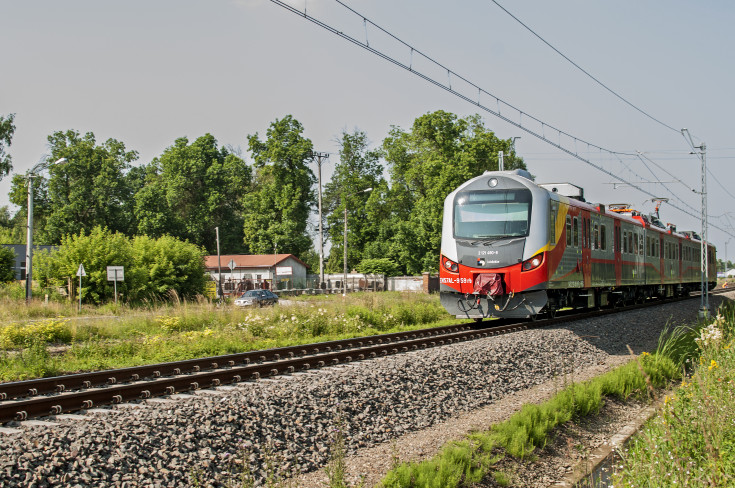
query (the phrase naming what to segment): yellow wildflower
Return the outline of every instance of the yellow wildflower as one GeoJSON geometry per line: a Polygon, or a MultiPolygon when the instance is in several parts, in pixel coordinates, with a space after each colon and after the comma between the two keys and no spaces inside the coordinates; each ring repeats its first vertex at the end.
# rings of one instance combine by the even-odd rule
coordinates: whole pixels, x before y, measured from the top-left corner
{"type": "Polygon", "coordinates": [[[717,362],[715,360],[711,360],[711,363],[708,369],[711,370],[718,367],[717,362]]]}

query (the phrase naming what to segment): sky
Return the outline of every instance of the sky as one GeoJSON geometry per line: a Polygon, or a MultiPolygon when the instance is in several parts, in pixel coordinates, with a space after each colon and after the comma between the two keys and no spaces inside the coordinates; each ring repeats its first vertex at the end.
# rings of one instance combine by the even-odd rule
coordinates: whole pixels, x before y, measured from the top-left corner
{"type": "MultiPolygon", "coordinates": [[[[174,0],[107,2],[88,0],[0,1],[0,42],[3,47],[0,80],[0,115],[15,114],[16,131],[10,148],[15,172],[23,173],[48,154],[47,136],[56,131],[94,132],[98,143],[113,137],[139,153],[138,164],[147,164],[182,136],[193,140],[206,133],[237,149],[248,162],[247,136],[258,133],[263,140],[270,122],[290,114],[302,123],[316,150],[333,154],[323,168],[327,179],[338,159],[338,139],[343,131],[363,130],[376,148],[394,125],[408,130],[419,115],[442,109],[462,117],[478,113],[499,138],[519,137],[515,148],[539,182],[570,182],[583,187],[588,202],[629,203],[646,213],[653,211],[651,195],[672,200],[661,207],[661,219],[684,230],[701,228],[700,161],[678,129],[688,128],[696,144],[706,144],[710,225],[709,238],[718,248],[718,257],[735,258],[735,145],[731,116],[735,111],[735,66],[731,54],[735,45],[735,4],[724,0],[692,1],[497,0],[504,7],[554,47],[629,102],[669,127],[643,115],[585,75],[489,0],[342,0],[361,15],[357,17],[333,0],[286,0],[294,7],[370,45],[444,83],[452,78],[369,24],[361,16],[500,99],[543,122],[534,126],[501,104],[501,114],[570,148],[605,171],[600,171],[521,129],[267,0],[174,0]],[[627,154],[643,153],[645,164],[633,156],[614,157],[578,141],[627,154]],[[613,174],[634,183],[648,193],[616,183],[613,174]],[[549,126],[558,128],[578,139],[560,138],[549,126]]],[[[0,205],[8,204],[9,176],[0,181],[0,205]]],[[[497,109],[496,101],[483,93],[479,101],[497,109]]],[[[453,88],[462,87],[454,75],[453,88]]]]}

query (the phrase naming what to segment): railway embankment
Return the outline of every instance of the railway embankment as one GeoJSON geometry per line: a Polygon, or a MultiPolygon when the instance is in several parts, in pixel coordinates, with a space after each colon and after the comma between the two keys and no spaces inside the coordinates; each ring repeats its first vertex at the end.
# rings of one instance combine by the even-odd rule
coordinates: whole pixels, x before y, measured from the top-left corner
{"type": "Polygon", "coordinates": [[[690,322],[697,309],[696,299],[657,307],[571,323],[553,328],[531,330],[428,349],[271,380],[261,380],[217,389],[90,412],[81,417],[55,419],[54,425],[25,425],[20,433],[0,436],[0,481],[7,486],[179,486],[183,485],[242,486],[242,480],[259,483],[282,476],[292,476],[292,486],[325,486],[322,468],[329,462],[337,429],[345,439],[345,462],[350,481],[378,482],[395,462],[430,458],[449,440],[460,438],[471,430],[488,428],[528,403],[537,403],[562,390],[565,386],[602,373],[629,359],[628,344],[636,353],[653,350],[664,327],[690,322]]]}

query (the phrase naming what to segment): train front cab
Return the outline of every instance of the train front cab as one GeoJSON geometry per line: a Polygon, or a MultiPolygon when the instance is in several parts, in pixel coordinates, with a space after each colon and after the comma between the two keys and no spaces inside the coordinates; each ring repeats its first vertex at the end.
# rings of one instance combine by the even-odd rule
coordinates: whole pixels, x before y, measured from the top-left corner
{"type": "Polygon", "coordinates": [[[445,201],[440,264],[440,297],[442,305],[452,314],[458,317],[480,319],[490,317],[509,317],[524,318],[538,314],[547,303],[547,260],[549,193],[535,185],[523,171],[487,173],[470,181],[448,196],[445,201]]]}

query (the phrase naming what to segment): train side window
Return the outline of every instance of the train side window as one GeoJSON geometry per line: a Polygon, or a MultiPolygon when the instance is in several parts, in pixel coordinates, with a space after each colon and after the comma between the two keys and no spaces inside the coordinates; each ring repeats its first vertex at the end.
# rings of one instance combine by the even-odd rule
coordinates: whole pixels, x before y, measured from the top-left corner
{"type": "Polygon", "coordinates": [[[633,244],[634,254],[637,255],[639,254],[639,248],[638,235],[639,234],[635,233],[633,235],[633,244]]]}
{"type": "Polygon", "coordinates": [[[587,234],[588,240],[587,244],[590,249],[592,248],[592,234],[591,229],[592,231],[591,220],[587,218],[587,234]]]}
{"type": "Polygon", "coordinates": [[[566,220],[566,242],[567,246],[571,246],[572,240],[572,230],[571,217],[567,215],[566,220]]]}
{"type": "Polygon", "coordinates": [[[601,224],[600,229],[600,248],[602,251],[606,251],[607,247],[606,240],[606,226],[601,224]]]}
{"type": "Polygon", "coordinates": [[[623,231],[623,251],[624,253],[628,253],[628,248],[627,231],[623,231]]]}
{"type": "Polygon", "coordinates": [[[593,240],[594,249],[599,249],[600,245],[599,244],[599,228],[597,224],[595,224],[593,228],[593,230],[594,242],[593,240]]]}
{"type": "Polygon", "coordinates": [[[558,203],[553,201],[552,200],[550,207],[550,244],[555,246],[556,242],[556,220],[558,208],[558,203]]]}
{"type": "Polygon", "coordinates": [[[652,242],[651,238],[647,236],[646,239],[646,255],[647,257],[651,257],[652,255],[652,242]]]}
{"type": "Polygon", "coordinates": [[[573,235],[574,247],[578,247],[579,245],[579,232],[578,219],[576,216],[574,219],[573,226],[574,224],[573,235]]]}
{"type": "Polygon", "coordinates": [[[633,234],[634,233],[630,232],[628,234],[628,252],[632,254],[633,254],[633,234]]]}
{"type": "Polygon", "coordinates": [[[642,233],[638,235],[639,241],[639,250],[641,255],[644,255],[644,240],[643,235],[642,233]]]}

